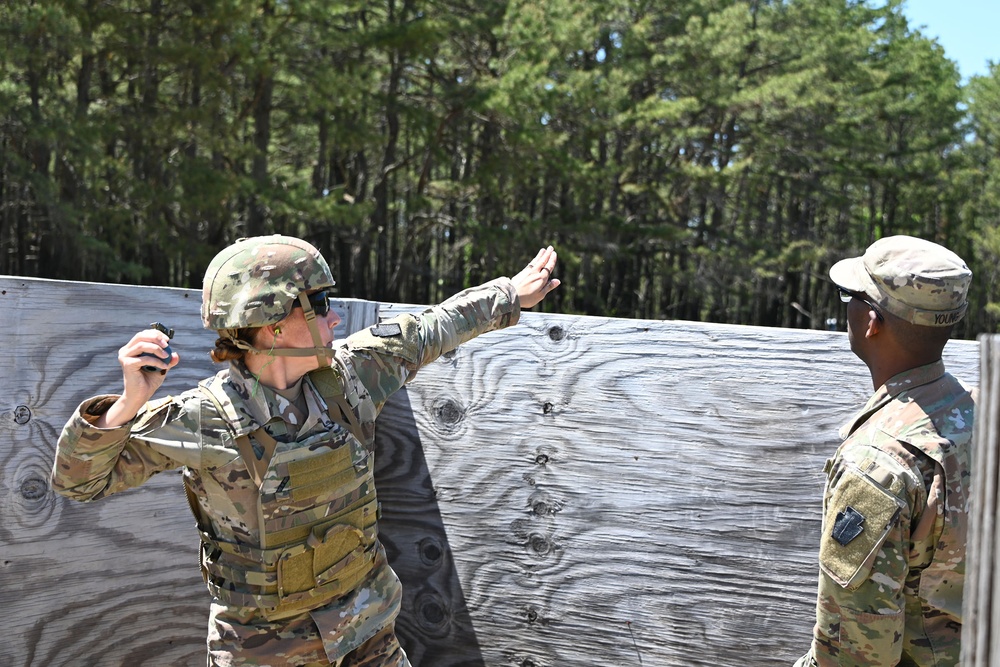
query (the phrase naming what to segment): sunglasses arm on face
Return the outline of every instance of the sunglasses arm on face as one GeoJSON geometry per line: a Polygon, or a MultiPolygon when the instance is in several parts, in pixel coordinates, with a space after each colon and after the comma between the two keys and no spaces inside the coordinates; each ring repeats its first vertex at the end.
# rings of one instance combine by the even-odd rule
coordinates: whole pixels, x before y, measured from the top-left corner
{"type": "Polygon", "coordinates": [[[849,290],[838,285],[837,287],[841,301],[848,304],[852,299],[856,299],[866,304],[876,315],[879,321],[884,321],[884,318],[878,307],[865,295],[849,290]]]}

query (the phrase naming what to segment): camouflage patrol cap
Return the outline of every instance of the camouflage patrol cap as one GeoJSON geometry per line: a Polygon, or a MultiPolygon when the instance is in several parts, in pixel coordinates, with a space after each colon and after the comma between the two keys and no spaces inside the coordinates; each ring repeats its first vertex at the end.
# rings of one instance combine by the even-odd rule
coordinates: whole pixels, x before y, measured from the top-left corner
{"type": "Polygon", "coordinates": [[[947,326],[957,323],[965,314],[968,306],[966,297],[972,274],[966,264],[957,254],[938,244],[919,238],[901,235],[883,238],[872,244],[862,256],[841,260],[831,267],[829,274],[834,283],[850,291],[864,293],[883,309],[911,323],[927,326],[947,326]]]}
{"type": "Polygon", "coordinates": [[[317,249],[306,241],[293,237],[277,235],[240,239],[217,254],[208,267],[204,279],[201,311],[203,324],[206,328],[216,330],[266,326],[280,321],[287,316],[300,292],[310,292],[333,286],[335,282],[328,264],[317,249]]]}

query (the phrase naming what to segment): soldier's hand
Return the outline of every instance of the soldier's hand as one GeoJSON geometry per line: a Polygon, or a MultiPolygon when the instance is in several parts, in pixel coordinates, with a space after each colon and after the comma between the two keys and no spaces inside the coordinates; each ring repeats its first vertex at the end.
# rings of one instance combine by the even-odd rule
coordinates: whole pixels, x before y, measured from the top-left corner
{"type": "Polygon", "coordinates": [[[118,359],[124,373],[126,385],[132,384],[137,388],[147,387],[154,392],[162,383],[166,372],[179,363],[179,356],[168,348],[170,340],[165,333],[157,329],[151,328],[136,333],[130,341],[119,350],[118,359]]]}
{"type": "Polygon", "coordinates": [[[559,286],[562,281],[551,277],[557,263],[557,254],[551,245],[540,250],[533,260],[521,271],[511,279],[517,290],[521,308],[531,308],[545,298],[547,294],[559,286]]]}
{"type": "Polygon", "coordinates": [[[118,359],[123,371],[124,388],[121,396],[95,425],[102,427],[114,427],[130,422],[163,383],[166,372],[179,363],[179,355],[175,352],[167,353],[169,338],[161,331],[150,328],[135,334],[130,341],[119,349],[118,359]],[[143,370],[144,365],[156,370],[143,370]]]}

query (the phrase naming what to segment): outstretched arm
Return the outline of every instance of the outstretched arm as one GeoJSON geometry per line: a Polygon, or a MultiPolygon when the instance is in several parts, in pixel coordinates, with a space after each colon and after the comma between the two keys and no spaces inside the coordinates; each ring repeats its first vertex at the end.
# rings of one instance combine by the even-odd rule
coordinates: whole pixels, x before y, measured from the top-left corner
{"type": "Polygon", "coordinates": [[[550,246],[540,250],[532,261],[512,278],[498,278],[482,285],[464,290],[418,315],[402,315],[354,334],[345,340],[345,347],[354,355],[354,366],[375,403],[379,405],[412,378],[419,368],[481,334],[511,326],[518,322],[522,308],[533,307],[561,284],[558,279],[550,278],[558,259],[555,250],[550,246]]]}

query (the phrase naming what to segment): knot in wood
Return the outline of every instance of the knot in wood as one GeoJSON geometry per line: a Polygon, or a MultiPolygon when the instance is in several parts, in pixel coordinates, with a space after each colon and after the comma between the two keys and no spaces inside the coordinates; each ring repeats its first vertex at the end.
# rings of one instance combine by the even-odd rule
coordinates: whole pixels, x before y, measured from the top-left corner
{"type": "Polygon", "coordinates": [[[45,497],[48,491],[48,486],[45,480],[37,477],[29,477],[22,482],[19,489],[22,496],[25,500],[36,501],[45,497]]]}
{"type": "Polygon", "coordinates": [[[552,548],[552,542],[547,538],[540,535],[532,535],[529,540],[529,547],[536,555],[545,556],[551,552],[552,548]]]}
{"type": "Polygon", "coordinates": [[[526,615],[529,623],[534,623],[538,618],[538,614],[536,610],[529,608],[526,615]]]}
{"type": "Polygon", "coordinates": [[[437,601],[426,601],[420,606],[420,611],[424,619],[428,622],[434,625],[440,624],[445,618],[445,614],[443,609],[437,601]]]}
{"type": "Polygon", "coordinates": [[[531,512],[537,516],[553,516],[562,509],[562,504],[553,498],[547,493],[541,490],[536,490],[529,498],[528,503],[531,512]]]}
{"type": "Polygon", "coordinates": [[[519,667],[536,667],[536,663],[532,660],[529,658],[524,659],[519,667]]]}
{"type": "Polygon", "coordinates": [[[562,340],[567,336],[565,331],[562,327],[556,326],[552,326],[548,331],[548,335],[550,339],[557,342],[562,340]]]}
{"type": "Polygon", "coordinates": [[[435,415],[440,423],[451,426],[456,424],[462,420],[464,416],[464,411],[458,403],[451,399],[446,399],[435,407],[435,415]]]}
{"type": "Polygon", "coordinates": [[[443,551],[440,545],[436,539],[432,537],[426,537],[418,544],[418,549],[421,560],[428,565],[436,565],[442,560],[443,551]]]}
{"type": "Polygon", "coordinates": [[[29,422],[32,416],[30,409],[24,405],[18,405],[14,411],[14,419],[17,424],[23,425],[29,422]]]}
{"type": "Polygon", "coordinates": [[[549,459],[548,455],[544,454],[538,454],[535,459],[536,464],[540,465],[544,465],[548,463],[550,459],[549,459]]]}
{"type": "Polygon", "coordinates": [[[439,638],[446,636],[450,630],[451,620],[451,613],[446,601],[436,594],[430,591],[425,591],[418,594],[417,599],[413,602],[417,613],[417,624],[426,635],[439,638]]]}
{"type": "Polygon", "coordinates": [[[552,412],[553,408],[554,407],[552,403],[546,402],[543,406],[543,414],[549,414],[552,412]]]}

